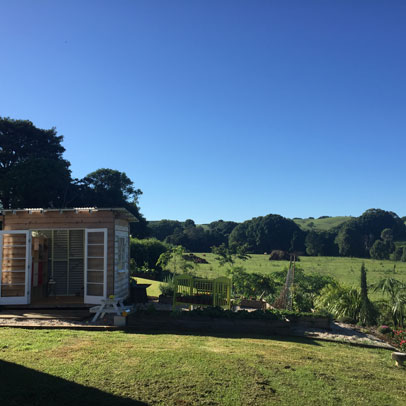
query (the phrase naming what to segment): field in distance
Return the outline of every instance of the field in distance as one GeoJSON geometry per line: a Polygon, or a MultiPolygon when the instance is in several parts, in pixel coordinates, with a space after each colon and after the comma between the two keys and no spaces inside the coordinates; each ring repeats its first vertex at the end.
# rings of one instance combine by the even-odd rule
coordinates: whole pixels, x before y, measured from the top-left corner
{"type": "Polygon", "coordinates": [[[353,217],[347,216],[337,216],[333,217],[317,218],[313,219],[309,218],[304,219],[294,218],[293,220],[299,227],[305,231],[315,230],[316,231],[326,231],[334,228],[339,226],[344,223],[350,220],[353,217]]]}
{"type": "MultiPolygon", "coordinates": [[[[315,272],[324,275],[331,275],[340,282],[353,286],[359,286],[360,270],[363,261],[368,271],[367,275],[368,279],[368,284],[372,284],[385,277],[393,277],[406,282],[406,263],[386,260],[379,260],[343,257],[311,257],[301,256],[298,265],[306,272],[315,272]]],[[[236,265],[242,266],[249,272],[268,274],[272,272],[279,271],[289,266],[289,261],[269,261],[269,255],[251,255],[251,258],[246,261],[237,260],[236,265]]],[[[195,254],[205,259],[210,263],[197,265],[196,272],[199,276],[210,278],[221,276],[226,274],[226,267],[220,267],[218,263],[215,259],[215,255],[210,253],[197,253],[195,254]]]]}

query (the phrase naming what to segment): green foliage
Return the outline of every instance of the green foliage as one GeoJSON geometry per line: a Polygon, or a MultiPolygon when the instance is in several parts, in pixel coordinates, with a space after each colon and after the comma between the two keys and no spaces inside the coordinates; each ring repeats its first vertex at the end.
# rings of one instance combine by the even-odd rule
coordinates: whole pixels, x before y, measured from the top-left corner
{"type": "Polygon", "coordinates": [[[212,223],[205,227],[197,226],[193,220],[189,219],[182,223],[178,221],[168,220],[155,221],[148,224],[151,235],[162,241],[165,241],[172,245],[183,245],[187,250],[195,252],[205,252],[209,251],[211,246],[218,245],[228,241],[228,231],[231,226],[232,225],[228,223],[237,224],[232,222],[225,222],[221,221],[212,223]]]}
{"type": "Polygon", "coordinates": [[[311,231],[307,233],[305,241],[306,253],[311,256],[334,256],[338,255],[338,247],[336,243],[335,244],[336,233],[332,231],[322,231],[318,232],[314,231],[311,231]]]}
{"type": "Polygon", "coordinates": [[[165,220],[150,222],[148,224],[148,228],[149,226],[151,236],[156,238],[159,240],[164,241],[166,237],[167,237],[175,233],[175,231],[179,229],[181,231],[183,227],[181,222],[173,220],[169,220],[163,219],[165,220]]]}
{"type": "Polygon", "coordinates": [[[148,276],[154,276],[154,278],[160,279],[162,268],[157,266],[157,262],[161,255],[169,250],[169,247],[165,244],[153,238],[145,239],[141,239],[131,238],[130,245],[130,254],[132,262],[137,271],[136,274],[139,275],[144,273],[148,276]]]}
{"type": "Polygon", "coordinates": [[[229,246],[233,245],[242,246],[246,245],[249,252],[258,253],[271,252],[272,250],[297,251],[304,251],[304,241],[305,235],[303,231],[291,220],[278,215],[271,214],[264,217],[257,217],[240,224],[234,228],[229,237],[229,246]]]}
{"type": "Polygon", "coordinates": [[[177,318],[198,318],[205,317],[236,320],[277,320],[284,321],[287,319],[294,322],[301,318],[314,319],[325,317],[330,318],[330,314],[324,311],[318,312],[302,312],[276,309],[262,310],[258,310],[250,312],[244,310],[236,311],[226,310],[219,307],[205,307],[186,312],[177,312],[173,314],[177,318]]]}
{"type": "Polygon", "coordinates": [[[406,247],[404,246],[397,246],[393,252],[390,256],[390,259],[394,261],[399,261],[406,262],[406,247]]]}
{"type": "Polygon", "coordinates": [[[266,276],[262,274],[254,273],[249,273],[245,271],[242,267],[234,267],[232,273],[232,277],[233,291],[235,295],[240,296],[246,298],[257,298],[261,296],[270,296],[274,295],[276,291],[277,285],[271,275],[270,276],[266,276]]]}
{"type": "Polygon", "coordinates": [[[140,189],[136,189],[131,179],[123,172],[116,170],[105,168],[101,168],[89,174],[77,183],[77,195],[73,203],[77,206],[117,207],[124,207],[137,218],[138,221],[130,224],[130,232],[133,237],[143,238],[147,236],[148,231],[147,226],[147,222],[140,212],[138,205],[138,199],[142,192],[140,189]]]}
{"type": "Polygon", "coordinates": [[[185,251],[184,247],[180,246],[176,246],[169,249],[165,252],[160,255],[156,263],[159,268],[169,270],[173,274],[191,273],[195,269],[196,265],[185,259],[185,251]]]}
{"type": "Polygon", "coordinates": [[[315,308],[318,310],[324,309],[333,315],[337,319],[345,317],[358,322],[362,303],[360,290],[348,287],[336,283],[325,286],[321,291],[319,296],[315,300],[315,308]]]}
{"type": "MultiPolygon", "coordinates": [[[[329,284],[335,283],[335,279],[330,276],[321,275],[316,273],[305,273],[303,269],[298,265],[296,263],[293,288],[293,309],[296,311],[301,311],[310,312],[314,307],[314,301],[317,296],[324,287],[329,284]]],[[[288,270],[287,267],[281,271],[274,272],[270,275],[275,281],[276,285],[282,288],[285,283],[288,270]]]]}
{"type": "Polygon", "coordinates": [[[159,285],[159,288],[162,295],[167,296],[173,296],[174,294],[175,285],[174,282],[174,278],[173,276],[169,276],[164,279],[164,283],[159,285]]]}
{"type": "Polygon", "coordinates": [[[393,343],[398,347],[404,352],[406,352],[406,330],[396,330],[394,331],[393,332],[393,343]]]}
{"type": "Polygon", "coordinates": [[[375,308],[368,298],[367,276],[367,272],[364,262],[361,267],[360,273],[361,301],[361,305],[359,317],[359,322],[363,325],[373,325],[376,323],[377,313],[375,308]]]}
{"type": "Polygon", "coordinates": [[[46,130],[37,128],[29,120],[16,120],[0,117],[0,204],[4,209],[27,207],[65,207],[69,201],[69,195],[71,187],[70,163],[62,158],[65,148],[61,145],[63,137],[57,135],[55,128],[46,130]]]}
{"type": "Polygon", "coordinates": [[[370,253],[371,258],[376,259],[389,259],[391,246],[389,245],[387,241],[377,240],[376,240],[369,251],[370,253]]]}
{"type": "Polygon", "coordinates": [[[393,240],[393,230],[389,228],[385,228],[381,233],[381,239],[386,242],[392,242],[393,240]]]}
{"type": "Polygon", "coordinates": [[[380,325],[382,326],[378,327],[377,331],[382,334],[388,334],[392,333],[393,330],[388,326],[386,325],[380,325]]]}
{"type": "Polygon", "coordinates": [[[374,285],[375,291],[380,291],[384,295],[389,297],[389,303],[391,311],[392,319],[394,326],[404,326],[404,320],[406,313],[406,284],[394,278],[389,277],[380,280],[379,282],[374,285]]]}
{"type": "MultiPolygon", "coordinates": [[[[383,235],[390,248],[392,240],[403,240],[406,236],[406,227],[404,223],[395,213],[377,209],[369,209],[359,217],[351,220],[342,226],[337,236],[336,241],[339,247],[339,253],[343,256],[368,257],[373,244],[383,235]]],[[[379,242],[378,255],[381,255],[381,245],[379,242]]],[[[389,248],[390,252],[394,250],[389,248]]]]}
{"type": "Polygon", "coordinates": [[[93,196],[91,197],[97,206],[102,207],[114,207],[118,202],[137,201],[139,196],[142,194],[141,190],[135,189],[133,183],[129,177],[123,172],[106,168],[101,168],[87,175],[83,180],[90,190],[90,192],[93,196]]]}
{"type": "Polygon", "coordinates": [[[232,267],[237,259],[243,261],[245,261],[251,257],[247,253],[246,246],[240,246],[232,245],[231,247],[227,247],[224,243],[217,247],[215,246],[211,247],[212,253],[217,256],[214,258],[219,262],[220,266],[228,265],[232,267]]]}

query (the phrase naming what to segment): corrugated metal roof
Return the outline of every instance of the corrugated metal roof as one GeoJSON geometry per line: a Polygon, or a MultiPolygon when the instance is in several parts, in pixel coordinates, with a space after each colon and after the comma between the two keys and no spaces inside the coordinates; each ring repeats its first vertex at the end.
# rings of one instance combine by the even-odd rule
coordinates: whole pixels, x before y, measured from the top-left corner
{"type": "Polygon", "coordinates": [[[108,211],[117,212],[123,215],[128,221],[132,222],[136,222],[139,220],[125,208],[122,207],[118,208],[109,208],[87,207],[77,207],[75,208],[65,208],[61,209],[51,208],[35,208],[13,209],[4,209],[0,210],[1,214],[22,212],[31,214],[34,213],[59,212],[61,213],[66,212],[77,212],[75,213],[84,212],[88,212],[90,213],[100,211],[108,211]]]}

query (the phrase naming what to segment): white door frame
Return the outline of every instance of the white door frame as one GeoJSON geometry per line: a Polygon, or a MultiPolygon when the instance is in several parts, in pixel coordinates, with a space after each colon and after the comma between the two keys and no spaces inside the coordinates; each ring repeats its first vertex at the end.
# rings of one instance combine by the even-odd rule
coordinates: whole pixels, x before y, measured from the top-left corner
{"type": "Polygon", "coordinates": [[[31,300],[31,265],[32,261],[31,254],[31,230],[4,230],[0,232],[0,304],[29,304],[31,300]],[[25,296],[1,297],[1,293],[2,283],[1,284],[2,276],[3,250],[3,236],[6,234],[22,234],[26,236],[26,244],[25,267],[25,296]]]}
{"type": "Polygon", "coordinates": [[[100,304],[102,300],[107,297],[107,240],[108,232],[107,228],[103,228],[89,229],[85,228],[85,241],[84,270],[84,304],[100,304]],[[87,294],[87,285],[88,263],[88,234],[94,232],[104,232],[104,259],[103,263],[104,269],[100,271],[104,271],[103,278],[103,296],[93,296],[87,294]]]}

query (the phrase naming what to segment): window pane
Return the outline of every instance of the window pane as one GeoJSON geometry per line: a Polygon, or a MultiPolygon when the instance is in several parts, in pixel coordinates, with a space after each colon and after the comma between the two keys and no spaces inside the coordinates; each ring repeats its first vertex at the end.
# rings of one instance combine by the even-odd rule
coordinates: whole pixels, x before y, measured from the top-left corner
{"type": "Polygon", "coordinates": [[[87,261],[88,270],[98,270],[103,271],[104,269],[104,259],[102,258],[88,258],[87,261]]]}
{"type": "Polygon", "coordinates": [[[89,284],[88,282],[87,287],[87,295],[92,296],[103,296],[103,285],[93,284],[89,284]]]}
{"type": "Polygon", "coordinates": [[[88,245],[88,256],[91,257],[104,257],[104,245],[88,245]]]}
{"type": "Polygon", "coordinates": [[[92,232],[88,233],[88,244],[103,244],[104,242],[104,232],[92,232]]]}
{"type": "Polygon", "coordinates": [[[89,271],[87,275],[87,280],[88,282],[97,283],[103,283],[104,277],[104,272],[102,271],[89,271]]]}
{"type": "Polygon", "coordinates": [[[2,285],[1,288],[1,296],[4,297],[23,296],[25,296],[25,285],[2,285]]]}

